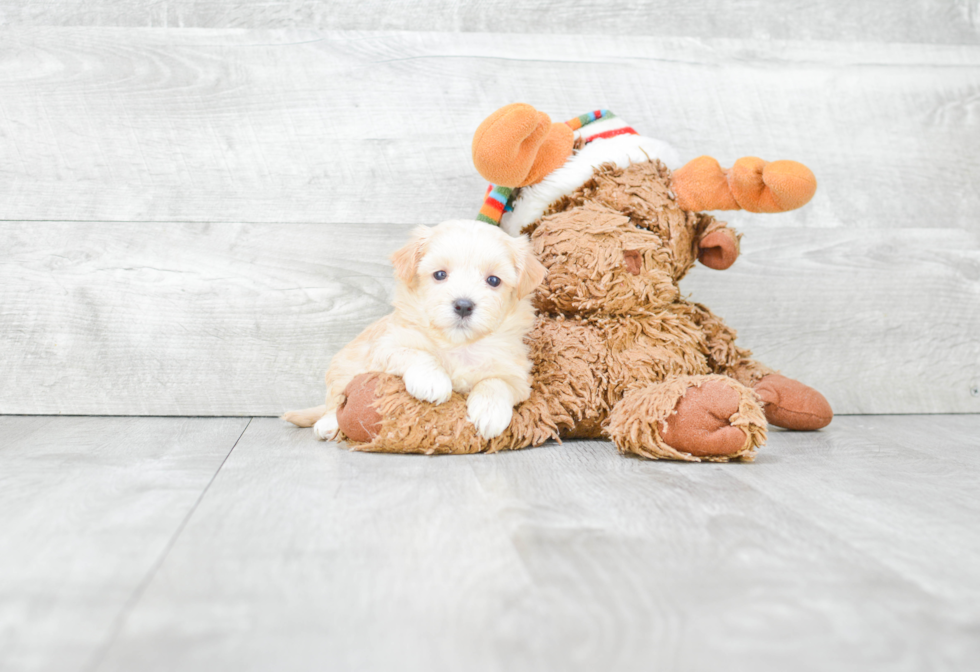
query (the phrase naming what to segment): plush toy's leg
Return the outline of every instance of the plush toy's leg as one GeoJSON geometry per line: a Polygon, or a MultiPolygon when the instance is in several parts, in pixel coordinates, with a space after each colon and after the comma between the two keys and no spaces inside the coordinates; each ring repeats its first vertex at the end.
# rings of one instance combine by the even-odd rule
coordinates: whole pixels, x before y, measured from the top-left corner
{"type": "Polygon", "coordinates": [[[715,373],[731,377],[746,386],[755,390],[763,402],[763,407],[768,422],[779,427],[796,430],[815,430],[827,426],[833,418],[833,412],[828,402],[818,391],[799,382],[781,375],[766,365],[751,358],[751,352],[736,345],[736,332],[701,304],[695,304],[699,325],[705,335],[708,364],[715,373]]]}
{"type": "Polygon", "coordinates": [[[733,378],[747,387],[752,387],[765,376],[775,371],[752,359],[751,351],[740,347],[736,344],[737,332],[715,315],[706,307],[700,304],[689,304],[695,313],[696,321],[704,336],[707,362],[713,372],[733,378]]]}
{"type": "Polygon", "coordinates": [[[355,377],[345,390],[346,402],[336,411],[342,439],[356,450],[376,452],[440,454],[445,453],[474,453],[488,450],[488,442],[478,436],[473,425],[467,422],[465,398],[455,392],[449,401],[438,405],[418,400],[408,393],[400,377],[379,373],[367,373],[355,377]]]}
{"type": "MultiPolygon", "coordinates": [[[[766,418],[769,423],[782,428],[796,430],[816,430],[829,425],[833,417],[833,412],[828,402],[820,392],[800,382],[782,375],[754,359],[744,357],[734,361],[727,366],[717,368],[718,373],[729,376],[755,390],[762,400],[766,418]]],[[[740,350],[743,354],[748,351],[740,350]]]]}
{"type": "Polygon", "coordinates": [[[418,400],[408,394],[400,377],[380,373],[368,373],[355,377],[345,390],[346,400],[336,413],[342,438],[355,450],[374,452],[438,454],[464,454],[524,448],[558,437],[559,427],[570,424],[571,418],[555,418],[554,399],[534,390],[530,398],[516,407],[510,426],[499,436],[490,440],[482,439],[467,418],[466,397],[454,392],[449,401],[436,405],[418,400]]]}
{"type": "Polygon", "coordinates": [[[703,376],[677,376],[663,382],[648,384],[632,390],[614,407],[606,431],[622,452],[629,452],[653,459],[673,459],[689,461],[709,461],[752,460],[759,446],[765,444],[766,422],[757,396],[753,391],[730,378],[718,375],[703,376]]]}
{"type": "MultiPolygon", "coordinates": [[[[733,359],[735,360],[715,369],[717,373],[733,378],[747,387],[754,388],[763,378],[775,374],[774,370],[749,356],[733,359]]],[[[738,351],[742,354],[751,355],[751,353],[739,348],[738,351]]]]}
{"type": "Polygon", "coordinates": [[[447,403],[436,405],[420,401],[408,394],[400,377],[372,372],[355,377],[345,391],[346,401],[336,412],[342,437],[355,449],[368,451],[430,454],[491,452],[536,446],[582,425],[599,427],[607,412],[601,367],[606,348],[601,336],[594,327],[569,320],[557,320],[540,316],[529,337],[531,360],[534,364],[530,397],[515,407],[510,425],[500,436],[487,440],[479,436],[467,417],[466,397],[454,392],[447,403]]]}

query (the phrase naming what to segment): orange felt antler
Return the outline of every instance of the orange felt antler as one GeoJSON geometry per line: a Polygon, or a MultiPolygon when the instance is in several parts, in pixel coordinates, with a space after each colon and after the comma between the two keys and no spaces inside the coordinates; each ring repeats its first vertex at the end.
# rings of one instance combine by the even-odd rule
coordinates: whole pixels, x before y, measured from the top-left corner
{"type": "Polygon", "coordinates": [[[549,117],[527,104],[517,103],[498,109],[481,123],[474,135],[472,147],[474,165],[482,176],[498,186],[517,187],[535,183],[563,164],[572,151],[573,143],[573,132],[568,125],[560,123],[552,124],[549,117]]]}
{"type": "Polygon", "coordinates": [[[815,192],[817,184],[814,174],[804,165],[794,161],[767,162],[756,157],[744,157],[737,160],[731,169],[724,170],[713,157],[703,156],[691,161],[681,168],[673,172],[673,188],[681,208],[689,211],[742,209],[752,212],[772,213],[792,210],[803,206],[811,199],[815,192]]]}

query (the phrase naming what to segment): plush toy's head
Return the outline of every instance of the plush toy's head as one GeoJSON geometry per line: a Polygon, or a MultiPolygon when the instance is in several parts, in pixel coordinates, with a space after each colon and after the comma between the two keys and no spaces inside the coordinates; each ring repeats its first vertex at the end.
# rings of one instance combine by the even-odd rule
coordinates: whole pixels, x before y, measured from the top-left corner
{"type": "Polygon", "coordinates": [[[625,169],[607,166],[598,170],[593,178],[572,194],[554,204],[547,215],[528,227],[537,256],[548,269],[546,280],[536,295],[537,308],[545,312],[572,315],[621,315],[644,313],[675,301],[679,296],[678,282],[699,258],[711,268],[722,269],[731,266],[738,254],[738,237],[721,222],[708,215],[680,210],[669,191],[670,172],[661,162],[653,161],[633,165],[625,169]]]}
{"type": "Polygon", "coordinates": [[[816,179],[804,165],[791,161],[766,162],[753,156],[740,159],[728,170],[709,157],[700,157],[681,167],[676,152],[667,143],[641,135],[608,110],[595,110],[560,124],[552,124],[548,116],[525,104],[513,104],[496,111],[481,124],[473,139],[473,160],[480,173],[492,181],[478,218],[513,234],[531,232],[537,256],[550,271],[536,298],[539,310],[570,315],[619,315],[648,312],[678,299],[678,282],[697,260],[714,269],[727,269],[739,255],[738,235],[702,210],[743,209],[755,212],[778,212],[798,208],[810,200],[816,190],[816,179]]]}

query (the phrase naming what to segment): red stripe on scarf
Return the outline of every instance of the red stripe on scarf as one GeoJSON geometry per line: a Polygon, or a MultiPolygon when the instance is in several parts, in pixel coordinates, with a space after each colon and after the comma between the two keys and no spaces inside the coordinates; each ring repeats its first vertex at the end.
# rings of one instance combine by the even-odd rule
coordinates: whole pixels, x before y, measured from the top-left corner
{"type": "Polygon", "coordinates": [[[625,134],[630,134],[639,135],[636,131],[630,127],[626,127],[618,129],[612,130],[594,135],[587,138],[585,142],[590,142],[596,139],[603,139],[617,136],[625,134]]]}

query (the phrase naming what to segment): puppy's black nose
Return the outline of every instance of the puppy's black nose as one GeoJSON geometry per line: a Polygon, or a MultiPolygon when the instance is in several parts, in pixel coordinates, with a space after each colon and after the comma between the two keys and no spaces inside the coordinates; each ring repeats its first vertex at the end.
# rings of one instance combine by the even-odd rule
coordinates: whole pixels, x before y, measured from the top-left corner
{"type": "Polygon", "coordinates": [[[461,317],[465,318],[470,316],[473,312],[475,308],[474,302],[468,299],[462,298],[455,300],[452,305],[455,312],[461,317]]]}

